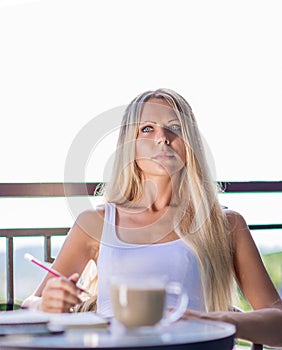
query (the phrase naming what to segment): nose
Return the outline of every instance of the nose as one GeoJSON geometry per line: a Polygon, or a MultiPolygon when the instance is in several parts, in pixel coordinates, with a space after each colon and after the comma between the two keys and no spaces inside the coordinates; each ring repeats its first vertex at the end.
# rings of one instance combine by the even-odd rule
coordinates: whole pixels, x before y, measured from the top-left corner
{"type": "Polygon", "coordinates": [[[156,142],[159,144],[164,144],[168,145],[170,144],[169,135],[169,131],[162,127],[159,127],[156,135],[156,142]]]}

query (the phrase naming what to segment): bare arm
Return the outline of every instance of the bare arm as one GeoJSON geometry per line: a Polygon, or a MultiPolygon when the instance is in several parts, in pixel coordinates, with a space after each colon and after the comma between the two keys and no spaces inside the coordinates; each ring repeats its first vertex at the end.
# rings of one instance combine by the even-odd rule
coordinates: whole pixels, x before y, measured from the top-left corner
{"type": "Polygon", "coordinates": [[[248,340],[254,343],[265,344],[272,346],[282,346],[282,301],[269,276],[265,268],[258,250],[253,240],[247,225],[242,216],[232,211],[227,212],[229,222],[231,226],[234,243],[234,266],[238,283],[241,289],[251,304],[253,308],[258,310],[244,313],[236,312],[215,312],[205,313],[189,310],[186,312],[185,317],[194,317],[231,323],[236,326],[236,337],[248,340]]]}
{"type": "Polygon", "coordinates": [[[262,261],[260,254],[254,242],[245,220],[240,214],[228,211],[227,215],[231,226],[234,240],[234,265],[237,281],[242,291],[254,309],[277,307],[274,305],[280,297],[267,272],[262,261]]]}
{"type": "MultiPolygon", "coordinates": [[[[103,225],[103,211],[86,211],[79,216],[74,225],[69,232],[61,249],[52,267],[65,276],[69,277],[68,279],[64,278],[54,278],[51,274],[47,274],[37,289],[34,294],[36,301],[35,307],[47,312],[68,312],[71,307],[81,302],[79,295],[79,291],[75,284],[86,265],[90,259],[97,261],[100,246],[99,242],[103,225]]],[[[23,306],[32,307],[32,299],[28,298],[23,304],[23,306]]]]}
{"type": "Polygon", "coordinates": [[[281,309],[275,308],[263,309],[245,313],[235,312],[216,312],[204,313],[193,311],[186,311],[185,318],[193,317],[210,320],[226,322],[236,325],[236,337],[250,341],[259,344],[265,344],[271,346],[282,346],[282,303],[280,299],[278,305],[281,309]]]}

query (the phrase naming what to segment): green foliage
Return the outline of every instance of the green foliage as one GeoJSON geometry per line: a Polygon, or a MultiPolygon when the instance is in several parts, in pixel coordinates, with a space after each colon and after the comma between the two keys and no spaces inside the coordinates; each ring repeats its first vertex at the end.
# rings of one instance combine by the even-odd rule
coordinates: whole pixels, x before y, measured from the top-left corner
{"type": "MultiPolygon", "coordinates": [[[[277,253],[264,254],[262,255],[262,259],[269,274],[277,290],[281,292],[282,284],[282,252],[275,252],[277,253]]],[[[244,311],[248,311],[252,309],[250,305],[243,295],[240,290],[238,290],[239,294],[238,302],[235,304],[244,311]]]]}
{"type": "Polygon", "coordinates": [[[263,261],[270,276],[275,286],[278,290],[281,288],[282,282],[282,252],[277,252],[279,253],[266,254],[262,256],[263,261]]]}

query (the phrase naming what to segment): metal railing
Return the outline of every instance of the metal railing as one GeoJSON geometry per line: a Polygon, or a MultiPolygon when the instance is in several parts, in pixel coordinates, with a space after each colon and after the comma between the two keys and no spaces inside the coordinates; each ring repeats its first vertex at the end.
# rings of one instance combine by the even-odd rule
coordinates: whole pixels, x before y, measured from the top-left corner
{"type": "MultiPolygon", "coordinates": [[[[94,194],[99,183],[20,183],[0,183],[0,197],[11,198],[38,197],[42,198],[57,197],[86,196],[90,196],[94,194]]],[[[6,267],[7,283],[6,287],[7,303],[9,305],[14,305],[14,238],[19,237],[44,236],[44,260],[47,262],[53,262],[54,259],[51,255],[51,237],[66,235],[70,228],[68,227],[55,227],[53,228],[34,228],[0,229],[0,237],[6,237],[6,267]]]]}
{"type": "MultiPolygon", "coordinates": [[[[12,198],[35,197],[60,197],[83,196],[92,196],[99,183],[0,183],[0,197],[12,198]]],[[[14,305],[14,237],[44,236],[44,260],[51,263],[54,259],[51,255],[51,237],[56,236],[66,235],[70,228],[66,227],[61,228],[55,227],[53,228],[36,228],[0,229],[0,237],[6,237],[6,261],[7,287],[7,305],[14,305]]],[[[282,181],[276,182],[222,182],[220,183],[225,193],[244,193],[259,192],[263,193],[268,192],[282,192],[282,181]]],[[[282,229],[282,223],[269,223],[267,224],[249,225],[250,230],[278,229],[282,229]]]]}
{"type": "MultiPolygon", "coordinates": [[[[220,182],[221,186],[223,189],[224,193],[259,193],[257,192],[264,193],[275,193],[279,192],[282,193],[282,181],[255,181],[251,182],[220,182]]],[[[277,223],[275,224],[271,223],[266,224],[249,224],[248,226],[250,230],[256,230],[277,229],[282,229],[282,223],[277,223]]]]}

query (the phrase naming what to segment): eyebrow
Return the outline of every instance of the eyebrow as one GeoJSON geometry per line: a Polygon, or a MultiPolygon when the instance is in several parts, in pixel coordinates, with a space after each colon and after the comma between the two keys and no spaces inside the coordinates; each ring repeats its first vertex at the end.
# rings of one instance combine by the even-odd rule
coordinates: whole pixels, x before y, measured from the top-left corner
{"type": "MultiPolygon", "coordinates": [[[[154,121],[148,120],[143,121],[141,122],[140,120],[140,124],[150,123],[155,124],[157,125],[158,123],[154,121]]],[[[167,122],[168,123],[175,121],[179,121],[179,119],[177,118],[173,119],[172,119],[167,122]]]]}

